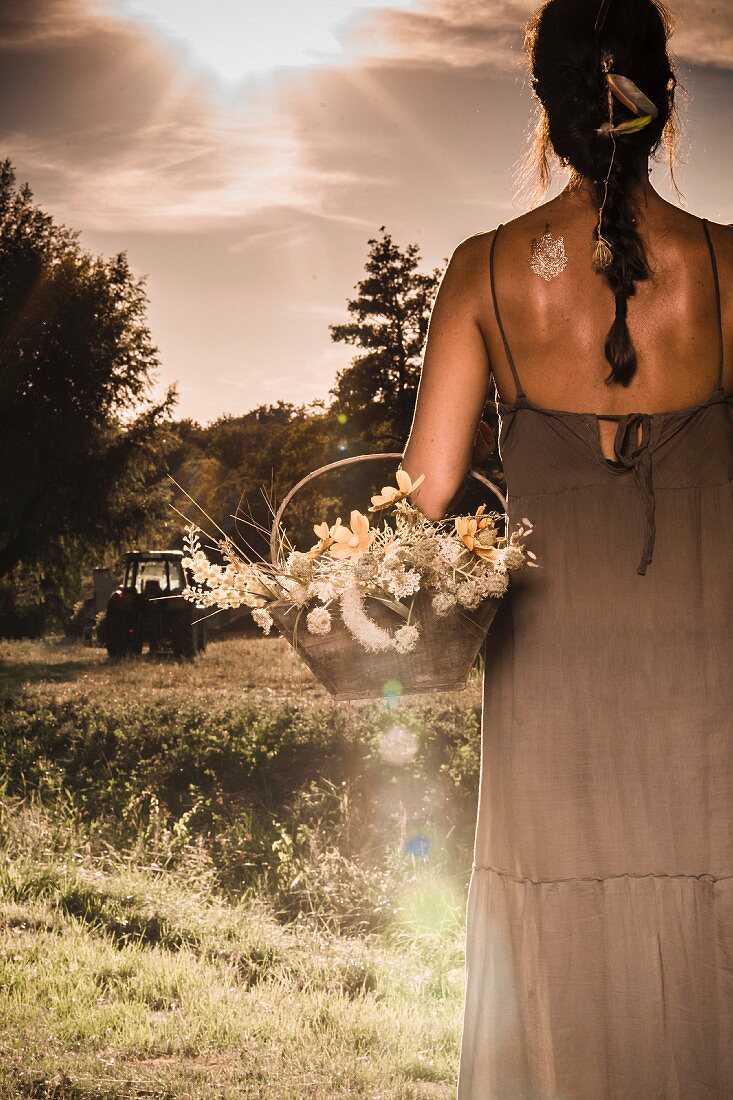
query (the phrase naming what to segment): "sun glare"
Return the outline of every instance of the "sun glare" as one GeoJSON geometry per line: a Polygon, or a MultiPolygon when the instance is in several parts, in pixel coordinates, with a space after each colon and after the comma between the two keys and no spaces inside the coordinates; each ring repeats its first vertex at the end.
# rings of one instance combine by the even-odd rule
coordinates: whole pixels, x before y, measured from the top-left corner
{"type": "Polygon", "coordinates": [[[155,0],[110,0],[119,14],[150,26],[182,50],[191,68],[203,70],[210,78],[230,86],[262,76],[279,67],[308,67],[344,60],[348,57],[348,48],[339,36],[338,30],[365,10],[379,8],[404,9],[418,6],[419,0],[247,0],[155,0]]]}

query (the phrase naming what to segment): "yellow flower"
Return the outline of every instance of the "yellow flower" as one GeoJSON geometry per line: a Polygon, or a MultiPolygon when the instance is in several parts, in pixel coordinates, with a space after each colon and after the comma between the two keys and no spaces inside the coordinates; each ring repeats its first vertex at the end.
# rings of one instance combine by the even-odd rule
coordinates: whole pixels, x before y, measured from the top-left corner
{"type": "MultiPolygon", "coordinates": [[[[310,549],[304,556],[308,558],[315,558],[321,555],[333,542],[328,524],[325,522],[313,525],[314,532],[320,541],[310,549]]],[[[341,523],[339,519],[336,523],[341,523]]]]}
{"type": "Polygon", "coordinates": [[[357,510],[352,510],[350,520],[350,527],[342,526],[340,517],[330,531],[332,542],[329,548],[329,553],[336,558],[343,558],[355,556],[366,551],[376,535],[376,531],[370,529],[368,517],[357,510]]]}
{"type": "Polygon", "coordinates": [[[455,530],[464,545],[482,559],[491,561],[497,559],[494,544],[497,532],[492,523],[491,517],[483,515],[486,506],[483,502],[478,508],[473,516],[458,516],[455,520],[455,530]]]}
{"type": "Polygon", "coordinates": [[[491,517],[483,515],[486,508],[486,502],[480,504],[475,513],[475,516],[478,522],[478,529],[481,530],[492,525],[491,517]]]}
{"type": "Polygon", "coordinates": [[[476,518],[467,516],[459,516],[455,518],[455,530],[461,540],[467,548],[472,550],[474,548],[475,538],[478,528],[478,521],[476,518]]]}
{"type": "Polygon", "coordinates": [[[423,482],[425,475],[421,474],[413,483],[409,474],[404,469],[398,469],[396,475],[397,487],[391,486],[383,487],[381,493],[371,497],[372,504],[368,510],[377,511],[391,506],[407,497],[423,482]]]}

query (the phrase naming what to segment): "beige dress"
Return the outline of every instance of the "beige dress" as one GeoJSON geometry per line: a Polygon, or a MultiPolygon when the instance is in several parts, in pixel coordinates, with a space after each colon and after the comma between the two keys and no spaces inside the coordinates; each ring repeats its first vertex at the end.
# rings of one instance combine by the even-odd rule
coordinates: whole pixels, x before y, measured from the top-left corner
{"type": "Polygon", "coordinates": [[[519,396],[511,403],[496,400],[501,420],[499,446],[508,486],[510,524],[526,516],[535,524],[531,543],[543,567],[513,575],[512,587],[486,639],[479,809],[467,913],[467,981],[458,1088],[458,1100],[731,1100],[733,1096],[733,399],[723,392],[723,339],[717,265],[706,222],[721,334],[717,385],[706,401],[678,412],[619,415],[613,463],[601,452],[595,415],[537,407],[523,392],[500,319],[491,257],[491,282],[497,319],[519,396]]]}

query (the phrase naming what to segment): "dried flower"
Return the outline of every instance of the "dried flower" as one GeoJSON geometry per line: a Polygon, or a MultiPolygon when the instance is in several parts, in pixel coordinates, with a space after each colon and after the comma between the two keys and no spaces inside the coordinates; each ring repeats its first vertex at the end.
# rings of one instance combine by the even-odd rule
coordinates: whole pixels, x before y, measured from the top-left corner
{"type": "Polygon", "coordinates": [[[285,590],[290,600],[297,606],[303,606],[307,601],[309,597],[309,591],[308,586],[304,585],[293,577],[281,576],[279,579],[280,583],[285,590]]]}
{"type": "Polygon", "coordinates": [[[394,646],[397,651],[404,654],[411,652],[415,649],[419,639],[419,632],[417,626],[410,624],[405,624],[396,631],[394,635],[394,646]]]}
{"type": "Polygon", "coordinates": [[[491,597],[500,597],[504,595],[508,586],[508,578],[506,572],[494,572],[486,574],[482,587],[484,593],[491,597]]]}
{"type": "Polygon", "coordinates": [[[455,595],[451,593],[437,593],[431,601],[432,607],[438,617],[443,617],[451,613],[455,608],[457,604],[457,600],[455,595]]]}
{"type": "Polygon", "coordinates": [[[350,632],[366,650],[373,652],[382,651],[393,647],[391,635],[367,615],[364,604],[364,598],[357,585],[350,585],[343,592],[341,598],[341,608],[343,621],[350,632]]]}
{"type": "MultiPolygon", "coordinates": [[[[502,558],[504,566],[508,570],[516,570],[522,568],[525,564],[525,551],[522,547],[515,544],[510,543],[502,550],[502,558]]],[[[533,552],[529,551],[526,553],[530,554],[533,552]]]]}
{"type": "Polygon", "coordinates": [[[309,632],[316,635],[327,635],[331,630],[332,625],[331,616],[327,608],[320,606],[312,609],[308,614],[306,618],[306,624],[309,632]]]}
{"type": "Polygon", "coordinates": [[[302,583],[306,584],[313,578],[315,566],[312,559],[305,554],[295,550],[288,557],[286,561],[286,568],[291,575],[302,583]]]}
{"type": "Polygon", "coordinates": [[[377,532],[370,530],[369,518],[355,509],[351,511],[350,528],[342,525],[339,518],[331,529],[332,543],[329,548],[329,552],[333,558],[355,557],[367,550],[377,532]]]}
{"type": "Polygon", "coordinates": [[[374,584],[378,583],[378,576],[380,568],[380,563],[378,559],[370,553],[361,555],[355,559],[351,565],[351,572],[353,577],[359,584],[364,589],[374,584]]]}
{"type": "Polygon", "coordinates": [[[486,506],[482,503],[473,516],[459,516],[455,518],[455,530],[465,547],[481,558],[487,560],[495,560],[493,550],[496,540],[497,532],[491,521],[490,517],[483,514],[486,506]]]}
{"type": "MultiPolygon", "coordinates": [[[[318,524],[314,524],[313,528],[314,532],[320,541],[308,551],[305,556],[309,559],[319,557],[325,550],[329,548],[333,541],[328,524],[325,522],[318,524]]],[[[340,523],[340,520],[336,522],[340,523]]]]}
{"type": "Polygon", "coordinates": [[[273,619],[269,611],[263,608],[254,608],[251,613],[253,620],[262,628],[265,634],[269,634],[270,630],[273,625],[273,619]]]}
{"type": "Polygon", "coordinates": [[[453,565],[464,551],[461,542],[457,541],[449,535],[442,535],[437,538],[441,555],[449,565],[453,565]]]}
{"type": "Polygon", "coordinates": [[[456,597],[459,603],[467,609],[475,609],[482,602],[485,597],[481,584],[473,577],[459,584],[456,588],[456,597]]]}
{"type": "Polygon", "coordinates": [[[314,597],[325,603],[332,599],[336,596],[336,588],[333,579],[325,577],[319,577],[311,581],[308,587],[308,597],[314,597]]]}
{"type": "Polygon", "coordinates": [[[509,572],[526,566],[538,567],[534,553],[523,544],[533,527],[526,517],[508,535],[498,536],[498,514],[480,505],[473,514],[455,517],[452,521],[429,521],[407,498],[424,479],[424,474],[413,483],[406,471],[397,470],[396,483],[372,498],[372,512],[395,504],[391,525],[371,528],[369,516],[352,509],[348,526],[339,519],[330,527],[326,521],[312,526],[319,542],[304,554],[283,539],[282,550],[283,565],[251,560],[226,537],[215,543],[224,565],[211,562],[201,544],[200,531],[194,524],[185,529],[183,562],[188,582],[182,596],[200,608],[250,607],[255,622],[268,634],[275,623],[268,607],[278,599],[304,610],[308,633],[322,636],[332,631],[334,611],[327,606],[335,601],[347,630],[366,651],[412,652],[416,648],[422,627],[411,611],[409,624],[395,616],[395,627],[387,629],[367,613],[366,597],[374,597],[395,612],[394,601],[409,600],[417,593],[430,592],[433,613],[440,618],[462,608],[474,609],[489,597],[499,598],[507,591],[509,572]]]}
{"type": "Polygon", "coordinates": [[[377,580],[393,595],[399,600],[413,594],[419,590],[421,579],[420,574],[414,570],[408,571],[400,562],[399,556],[395,552],[391,552],[385,556],[377,580]]]}
{"type": "Polygon", "coordinates": [[[378,511],[391,506],[409,496],[424,480],[425,475],[421,474],[414,482],[406,471],[400,468],[396,473],[397,488],[390,486],[383,487],[381,493],[371,497],[372,503],[368,511],[378,511]]]}

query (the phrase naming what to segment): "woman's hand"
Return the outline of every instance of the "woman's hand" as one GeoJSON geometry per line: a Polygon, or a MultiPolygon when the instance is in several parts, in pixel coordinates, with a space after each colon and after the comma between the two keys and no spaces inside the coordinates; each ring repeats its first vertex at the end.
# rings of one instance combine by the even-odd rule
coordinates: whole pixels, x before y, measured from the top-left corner
{"type": "Polygon", "coordinates": [[[494,433],[490,427],[485,421],[480,420],[473,448],[471,462],[473,466],[479,465],[490,460],[495,448],[495,438],[494,433]]]}

